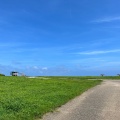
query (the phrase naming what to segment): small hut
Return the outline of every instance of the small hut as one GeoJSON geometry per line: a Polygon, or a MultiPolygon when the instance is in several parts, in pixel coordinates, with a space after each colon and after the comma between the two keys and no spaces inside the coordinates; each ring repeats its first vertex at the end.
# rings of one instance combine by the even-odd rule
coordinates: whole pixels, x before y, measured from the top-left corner
{"type": "Polygon", "coordinates": [[[12,71],[10,74],[13,76],[18,76],[18,72],[12,71]]]}

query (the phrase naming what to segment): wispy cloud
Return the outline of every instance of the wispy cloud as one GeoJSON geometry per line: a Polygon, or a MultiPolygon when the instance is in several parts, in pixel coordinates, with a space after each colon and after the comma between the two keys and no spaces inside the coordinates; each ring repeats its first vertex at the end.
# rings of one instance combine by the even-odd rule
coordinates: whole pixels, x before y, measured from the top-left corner
{"type": "Polygon", "coordinates": [[[118,17],[105,17],[100,19],[94,20],[91,22],[97,23],[110,22],[111,22],[115,21],[120,20],[120,16],[116,16],[118,17]]]}
{"type": "Polygon", "coordinates": [[[96,51],[84,52],[80,52],[76,54],[88,55],[92,55],[101,54],[111,53],[120,52],[120,49],[115,49],[117,50],[110,50],[100,51],[96,51]]]}

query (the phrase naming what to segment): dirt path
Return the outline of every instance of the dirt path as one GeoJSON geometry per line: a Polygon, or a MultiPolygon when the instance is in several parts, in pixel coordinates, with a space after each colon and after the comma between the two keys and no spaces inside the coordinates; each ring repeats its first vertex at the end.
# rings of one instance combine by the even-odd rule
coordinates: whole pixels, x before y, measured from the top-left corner
{"type": "Polygon", "coordinates": [[[77,97],[66,104],[59,108],[54,112],[52,113],[48,113],[45,115],[44,115],[42,119],[39,120],[120,120],[120,80],[105,80],[102,84],[95,87],[82,94],[82,95],[77,97]]]}

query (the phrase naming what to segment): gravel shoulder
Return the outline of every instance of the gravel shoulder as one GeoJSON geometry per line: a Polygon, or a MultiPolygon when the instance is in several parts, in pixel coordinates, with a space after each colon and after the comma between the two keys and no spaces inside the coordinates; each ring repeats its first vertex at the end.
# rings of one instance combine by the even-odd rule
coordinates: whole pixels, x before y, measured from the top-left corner
{"type": "Polygon", "coordinates": [[[97,86],[85,92],[81,95],[70,101],[66,104],[62,106],[61,107],[56,109],[53,113],[48,113],[44,115],[42,119],[38,119],[41,120],[120,120],[120,80],[104,80],[101,85],[97,85],[97,86]]]}

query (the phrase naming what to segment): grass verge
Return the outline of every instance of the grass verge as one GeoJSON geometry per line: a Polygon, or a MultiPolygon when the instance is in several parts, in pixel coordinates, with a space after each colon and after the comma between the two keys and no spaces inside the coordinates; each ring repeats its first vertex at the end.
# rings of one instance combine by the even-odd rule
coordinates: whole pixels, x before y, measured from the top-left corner
{"type": "Polygon", "coordinates": [[[100,80],[89,80],[71,77],[64,77],[64,79],[59,79],[62,77],[50,77],[50,79],[31,78],[19,77],[0,77],[0,120],[33,120],[36,118],[41,117],[47,112],[53,111],[55,108],[60,106],[63,104],[64,104],[74,97],[79,95],[88,89],[100,83],[102,81],[100,80]]]}

